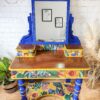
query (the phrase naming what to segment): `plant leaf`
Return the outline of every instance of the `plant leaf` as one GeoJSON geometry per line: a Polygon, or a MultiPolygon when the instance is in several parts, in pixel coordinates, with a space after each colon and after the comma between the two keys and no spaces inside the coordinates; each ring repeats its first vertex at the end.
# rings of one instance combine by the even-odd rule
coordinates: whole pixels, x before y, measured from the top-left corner
{"type": "Polygon", "coordinates": [[[6,67],[2,61],[0,61],[0,71],[6,71],[6,67]]]}
{"type": "Polygon", "coordinates": [[[4,72],[0,72],[0,81],[4,80],[5,79],[6,73],[4,72]]]}
{"type": "Polygon", "coordinates": [[[8,68],[10,64],[10,60],[8,58],[4,57],[2,61],[4,64],[7,70],[8,70],[8,68]]]}

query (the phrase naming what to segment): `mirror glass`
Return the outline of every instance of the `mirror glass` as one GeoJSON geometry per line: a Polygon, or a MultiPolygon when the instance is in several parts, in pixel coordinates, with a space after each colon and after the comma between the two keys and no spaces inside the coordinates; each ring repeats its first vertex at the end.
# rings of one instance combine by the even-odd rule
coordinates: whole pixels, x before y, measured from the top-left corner
{"type": "Polygon", "coordinates": [[[66,39],[66,27],[67,19],[66,21],[67,17],[67,1],[35,1],[35,23],[36,27],[35,25],[36,29],[36,41],[40,41],[53,42],[64,42],[66,39]]]}

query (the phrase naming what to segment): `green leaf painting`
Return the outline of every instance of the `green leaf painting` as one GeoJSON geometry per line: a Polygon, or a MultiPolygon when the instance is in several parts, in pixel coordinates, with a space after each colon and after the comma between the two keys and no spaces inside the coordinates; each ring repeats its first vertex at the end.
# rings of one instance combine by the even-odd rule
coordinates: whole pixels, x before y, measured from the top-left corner
{"type": "Polygon", "coordinates": [[[52,77],[57,77],[58,76],[58,72],[56,71],[48,71],[48,73],[50,73],[52,77]]]}
{"type": "Polygon", "coordinates": [[[24,78],[24,74],[20,73],[18,73],[17,76],[17,78],[24,78]]]}

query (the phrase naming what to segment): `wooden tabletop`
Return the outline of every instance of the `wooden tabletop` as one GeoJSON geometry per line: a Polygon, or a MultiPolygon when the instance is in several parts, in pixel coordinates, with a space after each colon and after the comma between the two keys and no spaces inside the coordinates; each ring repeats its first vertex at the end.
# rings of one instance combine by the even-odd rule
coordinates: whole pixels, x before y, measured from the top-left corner
{"type": "Polygon", "coordinates": [[[62,54],[59,52],[43,52],[45,53],[41,53],[36,56],[37,57],[29,58],[15,58],[13,62],[10,67],[10,70],[24,70],[28,69],[26,70],[32,70],[30,69],[35,70],[36,68],[36,70],[38,69],[43,70],[41,69],[46,70],[44,69],[53,70],[72,70],[70,69],[77,70],[89,70],[89,67],[84,58],[67,58],[62,54]],[[60,65],[60,69],[59,67],[60,65]]]}

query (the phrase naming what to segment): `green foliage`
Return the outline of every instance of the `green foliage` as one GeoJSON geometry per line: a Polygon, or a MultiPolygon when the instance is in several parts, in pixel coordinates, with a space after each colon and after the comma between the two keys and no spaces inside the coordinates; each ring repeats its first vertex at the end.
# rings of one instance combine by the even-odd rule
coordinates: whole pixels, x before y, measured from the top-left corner
{"type": "Polygon", "coordinates": [[[8,69],[10,65],[10,60],[8,58],[4,57],[2,60],[3,64],[4,64],[7,71],[8,71],[8,69]]]}
{"type": "Polygon", "coordinates": [[[10,72],[8,69],[10,64],[10,60],[8,58],[4,57],[2,60],[0,57],[0,85],[6,85],[12,82],[13,80],[10,79],[10,75],[11,77],[10,72]]]}
{"type": "Polygon", "coordinates": [[[6,75],[5,72],[0,72],[0,80],[3,80],[4,79],[6,75]]]}
{"type": "Polygon", "coordinates": [[[6,67],[2,61],[0,61],[0,71],[6,71],[6,67]]]}

